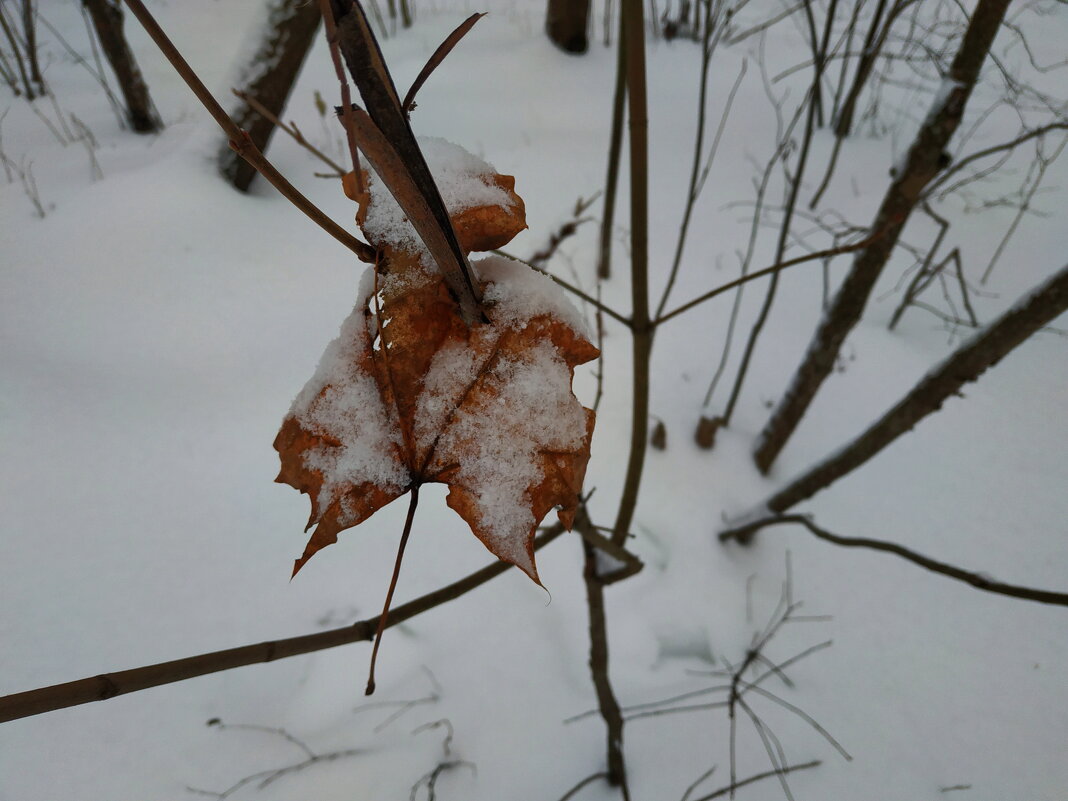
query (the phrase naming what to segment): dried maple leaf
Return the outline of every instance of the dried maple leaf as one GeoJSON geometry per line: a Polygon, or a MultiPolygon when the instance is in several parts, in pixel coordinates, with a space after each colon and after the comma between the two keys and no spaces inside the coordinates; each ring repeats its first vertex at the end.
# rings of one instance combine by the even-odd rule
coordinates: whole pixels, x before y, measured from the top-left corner
{"type": "MultiPolygon", "coordinates": [[[[338,532],[361,523],[381,507],[423,483],[438,482],[450,486],[447,500],[494,555],[519,567],[539,583],[533,552],[534,529],[550,509],[558,506],[560,519],[569,526],[576,509],[588,459],[594,412],[582,407],[571,391],[574,367],[599,355],[586,334],[583,320],[549,278],[519,263],[495,256],[474,263],[489,323],[466,324],[442,276],[429,265],[428,255],[388,210],[389,198],[371,175],[357,220],[381,255],[379,264],[365,275],[353,312],[322,358],[317,372],[295,401],[274,443],[283,463],[278,479],[311,496],[309,528],[316,527],[294,573],[319,549],[336,542],[338,532]]],[[[463,247],[500,246],[524,227],[523,210],[510,177],[469,169],[456,181],[444,180],[442,193],[463,247]]],[[[456,153],[435,145],[454,163],[456,153]]]]}

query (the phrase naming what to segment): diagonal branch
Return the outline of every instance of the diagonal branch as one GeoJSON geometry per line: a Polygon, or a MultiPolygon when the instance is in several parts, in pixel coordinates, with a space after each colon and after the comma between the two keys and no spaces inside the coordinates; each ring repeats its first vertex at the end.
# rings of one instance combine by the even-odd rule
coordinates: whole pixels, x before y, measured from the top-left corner
{"type": "Polygon", "coordinates": [[[458,26],[439,46],[428,60],[410,87],[401,105],[403,112],[407,115],[416,107],[415,96],[424,83],[458,43],[487,12],[473,14],[458,26]]]}
{"type": "Polygon", "coordinates": [[[296,207],[338,241],[350,249],[363,261],[374,262],[374,249],[346,231],[303,195],[271,164],[243,130],[234,122],[205,86],[151,14],[140,0],[123,0],[164,55],[229,138],[230,146],[296,207]]]}
{"type": "MultiPolygon", "coordinates": [[[[937,411],[967,383],[974,381],[1032,335],[1068,309],[1068,264],[1037,287],[1025,295],[1000,317],[978,332],[934,367],[900,400],[862,433],[777,491],[763,503],[752,520],[783,513],[829,486],[866,462],[929,415],[937,411]]],[[[740,522],[724,533],[720,539],[736,539],[746,545],[756,530],[740,522]]]]}
{"type": "Polygon", "coordinates": [[[269,110],[254,96],[242,90],[232,89],[232,93],[251,107],[254,111],[262,116],[278,128],[290,136],[294,141],[332,169],[340,177],[347,173],[344,168],[309,142],[303,135],[295,123],[287,124],[269,110]]]}
{"type": "MultiPolygon", "coordinates": [[[[372,640],[381,619],[377,615],[348,626],[307,635],[244,646],[116,672],[0,697],[0,723],[86,703],[107,700],[113,697],[243,666],[268,662],[352,643],[372,640]]],[[[422,596],[392,610],[384,628],[400,624],[422,613],[462,596],[508,570],[513,566],[503,562],[495,562],[451,584],[422,596]]],[[[562,525],[555,524],[535,540],[534,550],[540,549],[564,533],[562,525]]]]}
{"type": "Polygon", "coordinates": [[[711,799],[719,798],[729,794],[733,795],[735,790],[744,786],[772,776],[778,776],[792,772],[819,766],[822,761],[814,760],[809,762],[793,765],[784,765],[775,770],[767,771],[733,783],[710,794],[700,797],[694,801],[711,801],[711,799]]]}

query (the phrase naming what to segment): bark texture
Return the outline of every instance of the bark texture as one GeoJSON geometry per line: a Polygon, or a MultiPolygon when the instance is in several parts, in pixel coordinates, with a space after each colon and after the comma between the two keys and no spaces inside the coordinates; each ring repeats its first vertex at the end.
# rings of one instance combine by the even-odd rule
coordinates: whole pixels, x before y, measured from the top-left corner
{"type": "MultiPolygon", "coordinates": [[[[1068,264],[1051,278],[1019,301],[998,319],[976,334],[929,372],[918,384],[866,431],[831,456],[788,484],[772,496],[766,504],[769,513],[782,513],[810,497],[867,461],[930,414],[939,410],[947,399],[956,395],[965,384],[976,379],[1034,333],[1068,309],[1068,264]]],[[[743,542],[751,538],[754,531],[740,527],[734,536],[743,542]]]]}
{"type": "MultiPolygon", "coordinates": [[[[302,0],[271,0],[266,16],[265,33],[245,71],[247,78],[242,89],[277,117],[281,117],[287,101],[316,35],[321,18],[317,3],[302,0]]],[[[275,124],[260,114],[247,103],[242,103],[231,115],[238,125],[247,132],[252,141],[261,152],[265,152],[275,128],[275,124]]],[[[257,171],[227,145],[220,154],[220,169],[224,177],[238,190],[247,191],[257,171]]]]}
{"type": "Polygon", "coordinates": [[[548,0],[546,19],[546,31],[551,41],[566,52],[578,54],[587,52],[588,47],[587,26],[590,8],[590,0],[548,0]]]}
{"type": "Polygon", "coordinates": [[[957,129],[980,70],[1003,19],[1010,0],[980,0],[942,88],[909,151],[904,164],[888,188],[871,228],[879,236],[871,245],[858,253],[851,269],[824,315],[806,354],[782,398],[758,438],[753,457],[759,469],[766,473],[800,421],[822,383],[832,370],[842,343],[859,320],[872,290],[889,258],[910,215],[919,202],[923,190],[938,172],[944,150],[957,129]]]}
{"type": "Polygon", "coordinates": [[[132,53],[123,32],[123,13],[120,0],[83,0],[83,4],[90,16],[102,49],[116,77],[125,101],[127,120],[134,131],[141,133],[152,133],[162,129],[163,125],[152,102],[147,85],[132,53]]]}

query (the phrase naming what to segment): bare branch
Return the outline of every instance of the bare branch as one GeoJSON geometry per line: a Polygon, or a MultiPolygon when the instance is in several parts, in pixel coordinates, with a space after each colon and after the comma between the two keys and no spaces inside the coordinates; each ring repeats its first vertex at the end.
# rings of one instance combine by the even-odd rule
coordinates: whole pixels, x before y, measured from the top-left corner
{"type": "MultiPolygon", "coordinates": [[[[0,723],[91,702],[107,700],[113,697],[238,667],[273,661],[355,642],[372,640],[381,619],[377,615],[348,626],[317,633],[234,648],[92,677],[0,697],[0,723]]],[[[385,627],[389,628],[413,618],[422,613],[460,597],[510,569],[513,565],[496,561],[458,581],[415,599],[390,611],[385,627]]],[[[558,523],[535,539],[534,549],[538,550],[560,536],[564,528],[558,523]]]]}
{"type": "MultiPolygon", "coordinates": [[[[861,547],[895,554],[928,570],[963,582],[984,591],[1016,598],[1054,605],[1068,606],[1068,593],[1049,591],[1008,584],[996,580],[985,574],[968,571],[924,556],[895,543],[865,538],[844,537],[830,532],[816,525],[809,515],[779,515],[762,519],[747,525],[745,529],[755,531],[768,526],[793,523],[801,525],[819,538],[844,547],[861,547]]],[[[741,528],[733,531],[724,531],[719,538],[723,540],[740,535],[741,528]]]]}
{"type": "Polygon", "coordinates": [[[705,796],[695,799],[695,801],[711,801],[711,799],[719,798],[732,793],[737,789],[760,780],[818,766],[822,764],[820,760],[814,760],[802,764],[783,766],[776,770],[767,771],[736,782],[705,796]]]}

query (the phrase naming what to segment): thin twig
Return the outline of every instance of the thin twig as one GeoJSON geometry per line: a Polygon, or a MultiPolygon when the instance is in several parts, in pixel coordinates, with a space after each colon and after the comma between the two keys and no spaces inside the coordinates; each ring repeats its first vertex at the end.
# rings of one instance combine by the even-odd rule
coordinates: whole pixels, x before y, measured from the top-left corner
{"type": "Polygon", "coordinates": [[[624,316],[602,302],[558,276],[547,271],[528,261],[500,249],[495,249],[490,252],[526,265],[546,275],[561,287],[629,328],[631,327],[631,320],[624,316]]]}
{"type": "MultiPolygon", "coordinates": [[[[1000,582],[985,574],[972,572],[930,558],[895,543],[873,539],[846,537],[834,534],[820,527],[808,515],[780,515],[758,520],[746,527],[755,531],[768,526],[784,524],[800,524],[817,537],[844,547],[862,547],[894,554],[926,569],[968,584],[980,590],[1025,600],[1054,605],[1068,606],[1068,593],[1042,590],[1000,582]]],[[[720,535],[721,540],[727,539],[728,531],[720,535]]]]}
{"type": "Polygon", "coordinates": [[[822,764],[820,760],[815,760],[801,764],[784,766],[776,770],[763,772],[733,783],[712,793],[694,800],[696,801],[709,801],[732,793],[737,789],[750,784],[770,777],[815,767],[822,764]]]}
{"type": "Polygon", "coordinates": [[[566,792],[558,801],[568,801],[580,792],[583,788],[597,780],[603,779],[607,779],[608,775],[606,772],[599,772],[591,775],[583,779],[566,792]]]}
{"type": "Polygon", "coordinates": [[[884,232],[877,232],[876,234],[852,244],[815,252],[783,261],[766,268],[754,272],[722,285],[683,304],[658,318],[654,324],[659,325],[717,296],[746,283],[803,263],[824,259],[856,251],[865,248],[882,236],[884,232]]]}
{"type": "Polygon", "coordinates": [[[294,123],[287,125],[268,109],[255,96],[240,90],[232,89],[233,94],[245,102],[255,111],[291,137],[300,145],[334,170],[339,177],[345,175],[346,171],[343,167],[316,148],[306,139],[294,123]]]}
{"type": "Polygon", "coordinates": [[[924,193],[926,197],[930,197],[953,176],[974,162],[995,154],[1010,151],[1026,141],[1043,136],[1051,131],[1068,129],[1068,122],[1054,122],[1024,133],[1010,141],[983,149],[960,159],[956,161],[934,179],[926,188],[924,193]]]}
{"type": "Polygon", "coordinates": [[[343,67],[339,48],[337,27],[330,0],[319,0],[320,11],[324,20],[324,26],[331,58],[339,84],[342,103],[341,115],[350,157],[353,165],[355,192],[359,197],[364,191],[363,177],[352,116],[351,92],[346,73],[343,67]]]}

